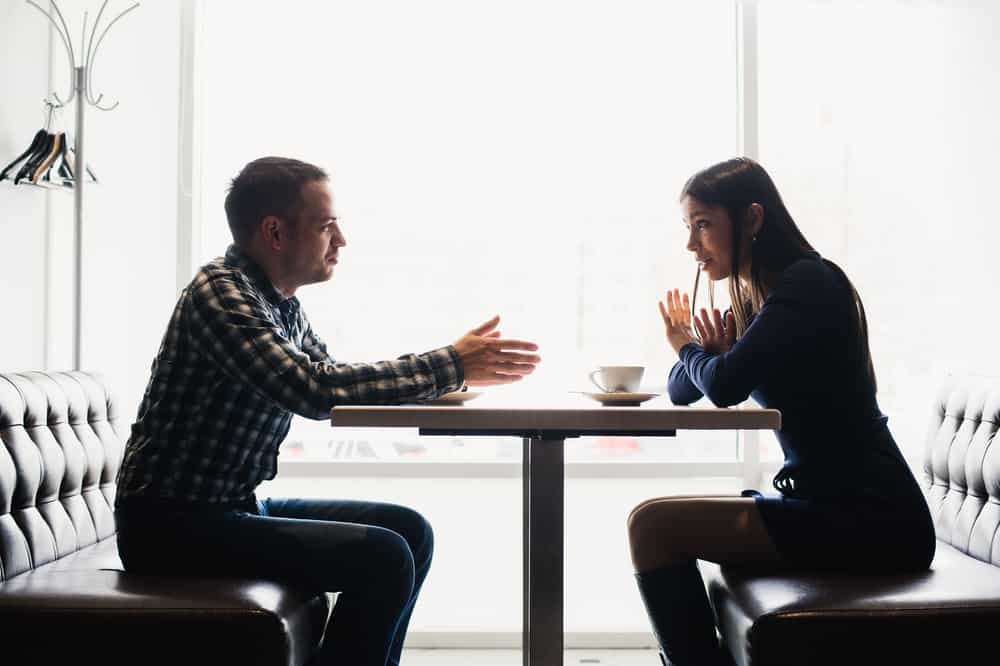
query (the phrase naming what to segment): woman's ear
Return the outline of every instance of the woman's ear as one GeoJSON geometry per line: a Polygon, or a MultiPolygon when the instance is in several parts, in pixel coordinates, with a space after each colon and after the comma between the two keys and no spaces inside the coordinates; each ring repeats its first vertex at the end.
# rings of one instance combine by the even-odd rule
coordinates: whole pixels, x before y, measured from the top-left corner
{"type": "Polygon", "coordinates": [[[755,241],[763,225],[764,208],[758,203],[751,203],[748,209],[748,221],[751,233],[751,236],[755,241]]]}

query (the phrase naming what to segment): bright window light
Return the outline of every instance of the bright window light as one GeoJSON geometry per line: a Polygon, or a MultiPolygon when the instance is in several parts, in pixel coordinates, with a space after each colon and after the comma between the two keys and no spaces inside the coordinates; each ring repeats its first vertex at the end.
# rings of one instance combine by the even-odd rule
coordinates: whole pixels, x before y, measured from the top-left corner
{"type": "MultiPolygon", "coordinates": [[[[294,156],[327,168],[348,243],[332,282],[301,290],[300,297],[313,324],[339,361],[378,360],[446,345],[497,312],[505,335],[538,341],[544,360],[534,376],[517,386],[490,390],[510,394],[541,395],[588,389],[587,370],[604,363],[645,364],[647,389],[662,392],[674,355],[665,341],[656,303],[667,287],[691,288],[695,270],[680,220],[676,198],[686,178],[699,168],[734,155],[738,147],[734,3],[730,0],[692,2],[527,0],[497,2],[384,0],[369,2],[205,2],[203,66],[205,86],[203,260],[219,255],[230,241],[221,204],[230,178],[249,160],[265,155],[294,156]]],[[[643,443],[665,457],[736,456],[735,436],[698,434],[697,442],[643,443]]],[[[337,448],[328,425],[297,422],[288,441],[317,442],[326,452],[337,448]]],[[[630,443],[608,445],[627,452],[630,443]]]]}

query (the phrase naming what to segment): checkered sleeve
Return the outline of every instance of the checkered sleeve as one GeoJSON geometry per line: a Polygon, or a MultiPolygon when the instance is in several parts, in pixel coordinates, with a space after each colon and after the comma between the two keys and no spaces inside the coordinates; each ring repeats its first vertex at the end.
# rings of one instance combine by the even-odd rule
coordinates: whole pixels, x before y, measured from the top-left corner
{"type": "Polygon", "coordinates": [[[327,418],[332,407],[337,404],[396,404],[430,399],[459,388],[464,380],[460,359],[452,346],[445,347],[422,354],[407,354],[396,360],[373,363],[337,363],[330,360],[313,360],[311,354],[300,350],[289,340],[265,303],[231,273],[218,273],[191,287],[189,302],[188,333],[203,355],[234,380],[250,385],[273,402],[294,413],[313,419],[327,418]]]}
{"type": "Polygon", "coordinates": [[[302,318],[305,325],[304,330],[302,349],[310,358],[314,362],[321,362],[326,361],[333,362],[334,360],[329,354],[327,346],[321,338],[316,334],[308,320],[303,313],[302,318]]]}

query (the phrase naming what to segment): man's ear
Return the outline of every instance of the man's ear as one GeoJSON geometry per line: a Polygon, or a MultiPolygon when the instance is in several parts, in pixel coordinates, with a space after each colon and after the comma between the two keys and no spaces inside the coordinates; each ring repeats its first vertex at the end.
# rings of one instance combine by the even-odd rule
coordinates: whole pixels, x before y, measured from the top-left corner
{"type": "Polygon", "coordinates": [[[752,238],[756,238],[760,231],[763,225],[764,210],[762,205],[758,203],[753,203],[749,206],[748,213],[748,221],[750,228],[752,238]]]}
{"type": "Polygon", "coordinates": [[[266,247],[273,250],[281,250],[285,240],[286,233],[281,220],[277,216],[270,215],[263,218],[260,223],[260,228],[263,240],[266,247]]]}

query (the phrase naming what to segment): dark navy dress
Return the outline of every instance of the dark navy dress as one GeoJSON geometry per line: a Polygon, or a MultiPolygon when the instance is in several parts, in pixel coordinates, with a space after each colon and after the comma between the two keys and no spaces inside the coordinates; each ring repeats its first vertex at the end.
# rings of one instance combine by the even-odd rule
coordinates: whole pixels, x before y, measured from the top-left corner
{"type": "Polygon", "coordinates": [[[933,557],[936,536],[925,498],[887,427],[887,419],[877,405],[874,387],[858,358],[850,314],[854,304],[849,285],[817,255],[793,262],[781,273],[761,309],[734,347],[725,354],[710,354],[697,344],[684,345],[670,374],[668,390],[674,404],[687,405],[706,395],[717,407],[733,406],[752,396],[761,406],[782,411],[782,428],[777,434],[786,462],[773,483],[778,493],[766,495],[752,492],[772,540],[790,564],[823,569],[885,571],[925,570],[933,557]]]}

